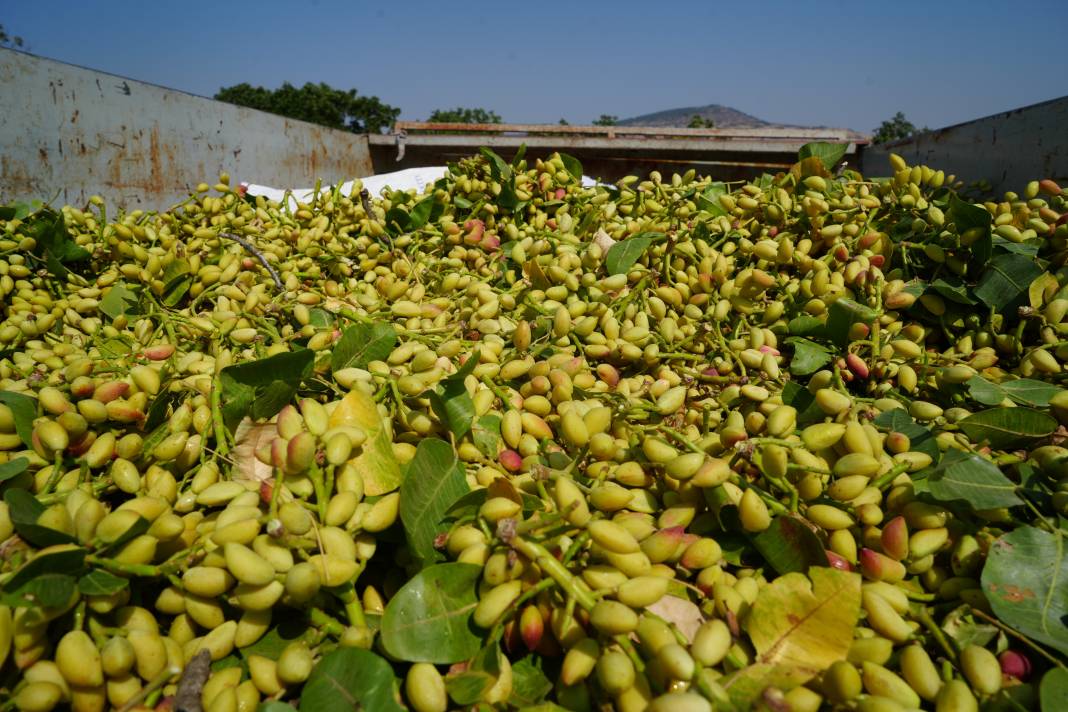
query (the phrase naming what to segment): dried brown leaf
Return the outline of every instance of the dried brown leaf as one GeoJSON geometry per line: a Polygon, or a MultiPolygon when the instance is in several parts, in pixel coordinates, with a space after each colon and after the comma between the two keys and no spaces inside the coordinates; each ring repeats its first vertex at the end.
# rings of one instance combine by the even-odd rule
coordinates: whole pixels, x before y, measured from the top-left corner
{"type": "Polygon", "coordinates": [[[278,436],[274,422],[256,424],[246,416],[238,425],[235,432],[235,446],[231,453],[233,458],[232,479],[239,481],[248,481],[263,482],[269,480],[273,477],[273,466],[260,462],[256,457],[256,451],[262,446],[269,443],[278,436]]]}

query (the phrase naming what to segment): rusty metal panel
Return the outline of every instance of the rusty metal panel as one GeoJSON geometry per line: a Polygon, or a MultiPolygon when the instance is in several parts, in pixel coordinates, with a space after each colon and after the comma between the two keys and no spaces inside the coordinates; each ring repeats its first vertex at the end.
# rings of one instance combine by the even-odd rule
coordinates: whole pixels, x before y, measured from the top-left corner
{"type": "Polygon", "coordinates": [[[543,158],[556,151],[563,151],[581,160],[586,174],[602,180],[616,180],[630,174],[643,175],[653,170],[682,173],[690,169],[723,180],[737,180],[788,169],[797,159],[799,149],[808,142],[821,141],[846,144],[847,161],[855,162],[859,147],[868,140],[849,129],[776,127],[715,129],[627,126],[566,126],[523,124],[434,124],[422,122],[396,122],[391,136],[371,136],[371,153],[377,173],[430,165],[441,165],[475,153],[482,146],[490,147],[510,160],[522,144],[530,158],[543,158]]]}
{"type": "MultiPolygon", "coordinates": [[[[445,148],[470,147],[474,150],[479,146],[512,148],[524,144],[529,148],[549,148],[564,150],[580,148],[613,152],[626,151],[672,151],[692,153],[731,152],[746,153],[773,153],[792,154],[795,161],[798,150],[812,139],[789,137],[771,137],[713,136],[690,139],[663,137],[637,137],[615,138],[566,135],[556,136],[531,135],[519,136],[476,134],[411,134],[401,140],[408,146],[414,145],[445,148]]],[[[396,144],[396,136],[370,136],[372,144],[396,144]]],[[[852,155],[856,150],[856,143],[849,142],[848,151],[852,155]]]]}
{"type": "Polygon", "coordinates": [[[874,176],[888,175],[890,171],[888,153],[897,153],[911,164],[924,164],[956,174],[957,178],[966,181],[988,180],[995,192],[1010,190],[1020,191],[1031,179],[1050,178],[1062,181],[1068,178],[1068,96],[924,133],[893,143],[867,146],[862,150],[861,163],[863,173],[874,176]]]}
{"type": "Polygon", "coordinates": [[[858,141],[867,142],[863,136],[848,129],[792,127],[785,126],[742,128],[697,128],[618,126],[581,126],[546,124],[478,124],[435,122],[399,121],[394,124],[394,133],[405,132],[441,132],[480,133],[514,135],[518,134],[537,135],[591,135],[612,138],[619,136],[638,137],[642,136],[657,137],[700,138],[704,137],[722,139],[740,138],[801,139],[807,141],[853,142],[858,141]]]}
{"type": "Polygon", "coordinates": [[[330,183],[370,175],[373,170],[366,136],[334,130],[6,49],[0,49],[0,96],[5,97],[0,112],[0,201],[38,199],[81,205],[90,195],[100,194],[126,208],[161,209],[183,200],[201,180],[212,184],[221,171],[229,172],[233,180],[285,187],[314,185],[318,178],[330,183]]]}
{"type": "Polygon", "coordinates": [[[555,151],[564,151],[580,159],[587,174],[602,180],[614,181],[628,174],[645,174],[654,169],[664,172],[683,172],[690,168],[723,180],[737,180],[786,169],[797,160],[797,152],[805,144],[812,141],[847,143],[847,160],[853,162],[859,146],[867,139],[846,129],[804,129],[785,127],[744,129],[685,129],[657,127],[615,127],[491,124],[484,125],[413,122],[397,122],[392,135],[370,136],[371,153],[377,173],[427,165],[442,165],[473,153],[483,146],[490,147],[509,160],[522,144],[530,158],[545,157],[555,151]]]}

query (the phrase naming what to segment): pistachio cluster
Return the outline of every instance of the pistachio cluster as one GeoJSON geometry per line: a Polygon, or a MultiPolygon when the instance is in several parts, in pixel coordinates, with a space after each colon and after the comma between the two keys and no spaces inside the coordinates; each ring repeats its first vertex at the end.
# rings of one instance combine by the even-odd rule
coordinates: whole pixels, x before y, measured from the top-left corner
{"type": "Polygon", "coordinates": [[[894,176],[873,181],[806,156],[789,172],[730,187],[690,173],[583,188],[578,163],[567,155],[509,164],[487,151],[458,163],[423,195],[393,191],[372,202],[328,188],[305,204],[246,196],[224,176],[168,211],[108,214],[99,197],[81,208],[0,207],[0,692],[0,710],[166,709],[186,685],[208,712],[251,710],[269,700],[315,709],[319,665],[345,649],[369,650],[390,674],[352,695],[377,694],[421,712],[469,709],[708,711],[738,709],[975,710],[1037,707],[1039,674],[1063,671],[1068,631],[1040,633],[1004,603],[1005,536],[1063,537],[1068,507],[1068,450],[1060,445],[1068,411],[1062,364],[1068,355],[1068,201],[1053,181],[1033,182],[1020,194],[976,204],[953,176],[894,158],[894,176]],[[472,651],[402,654],[396,640],[434,628],[447,619],[480,642],[472,651]],[[433,570],[465,604],[401,618],[407,592],[433,570]],[[844,637],[818,631],[824,606],[849,625],[844,637]],[[787,614],[790,600],[814,600],[803,615],[787,614]],[[213,664],[201,680],[194,661],[205,652],[213,664]]]}

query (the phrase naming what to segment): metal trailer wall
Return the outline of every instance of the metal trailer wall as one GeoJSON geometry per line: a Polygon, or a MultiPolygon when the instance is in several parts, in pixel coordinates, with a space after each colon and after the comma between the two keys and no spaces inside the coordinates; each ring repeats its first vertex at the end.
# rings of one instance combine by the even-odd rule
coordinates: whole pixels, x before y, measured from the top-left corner
{"type": "Polygon", "coordinates": [[[1068,96],[944,128],[924,132],[909,138],[891,143],[864,147],[861,157],[862,172],[869,176],[890,175],[888,155],[892,152],[899,154],[910,164],[925,164],[954,174],[966,183],[981,180],[989,181],[994,191],[999,193],[1008,190],[1021,191],[1029,180],[1045,178],[1061,181],[1068,179],[1068,96]]]}
{"type": "Polygon", "coordinates": [[[372,159],[377,173],[429,165],[442,165],[476,153],[481,146],[488,146],[510,161],[520,146],[525,146],[527,159],[544,158],[555,151],[563,151],[579,159],[587,176],[611,182],[630,174],[644,175],[655,169],[668,175],[693,168],[702,175],[709,175],[721,180],[738,180],[786,170],[797,160],[797,152],[806,142],[823,141],[848,144],[846,162],[856,165],[858,149],[867,141],[865,137],[845,129],[772,127],[724,129],[685,129],[669,127],[608,127],[496,124],[433,124],[422,122],[397,122],[392,135],[374,135],[370,137],[372,159]]]}
{"type": "Polygon", "coordinates": [[[373,170],[366,136],[329,129],[7,49],[0,51],[0,202],[36,199],[81,205],[93,194],[102,194],[110,204],[128,208],[163,209],[186,198],[201,180],[213,185],[221,171],[229,172],[233,180],[283,187],[309,187],[318,179],[332,182],[370,175],[373,170]]]}

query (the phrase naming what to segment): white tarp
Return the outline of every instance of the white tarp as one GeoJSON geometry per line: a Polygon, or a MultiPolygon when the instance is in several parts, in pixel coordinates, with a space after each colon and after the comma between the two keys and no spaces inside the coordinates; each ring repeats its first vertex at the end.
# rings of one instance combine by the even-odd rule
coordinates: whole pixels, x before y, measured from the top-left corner
{"type": "MultiPolygon", "coordinates": [[[[396,190],[407,190],[414,189],[421,194],[425,188],[444,176],[447,170],[446,166],[435,166],[408,169],[390,173],[369,176],[361,179],[364,188],[374,197],[380,197],[386,187],[396,190]]],[[[247,184],[247,193],[256,196],[263,196],[270,200],[283,201],[287,190],[255,184],[247,184]]],[[[307,202],[313,192],[312,188],[290,189],[291,200],[298,202],[307,202]]],[[[350,196],[355,180],[342,184],[342,194],[350,196]]],[[[586,187],[597,185],[597,181],[585,175],[582,178],[582,185],[586,187]]]]}
{"type": "MultiPolygon", "coordinates": [[[[432,184],[443,176],[447,170],[445,166],[435,167],[413,168],[391,173],[369,176],[361,179],[364,188],[374,197],[380,197],[383,190],[388,187],[394,190],[405,190],[414,189],[421,194],[426,186],[432,184]]],[[[268,199],[282,201],[287,190],[255,184],[247,184],[247,193],[256,196],[263,196],[268,199]]],[[[305,202],[312,196],[313,188],[291,189],[292,196],[296,201],[305,202]]],[[[349,181],[341,185],[342,194],[350,196],[355,181],[349,181]]]]}

